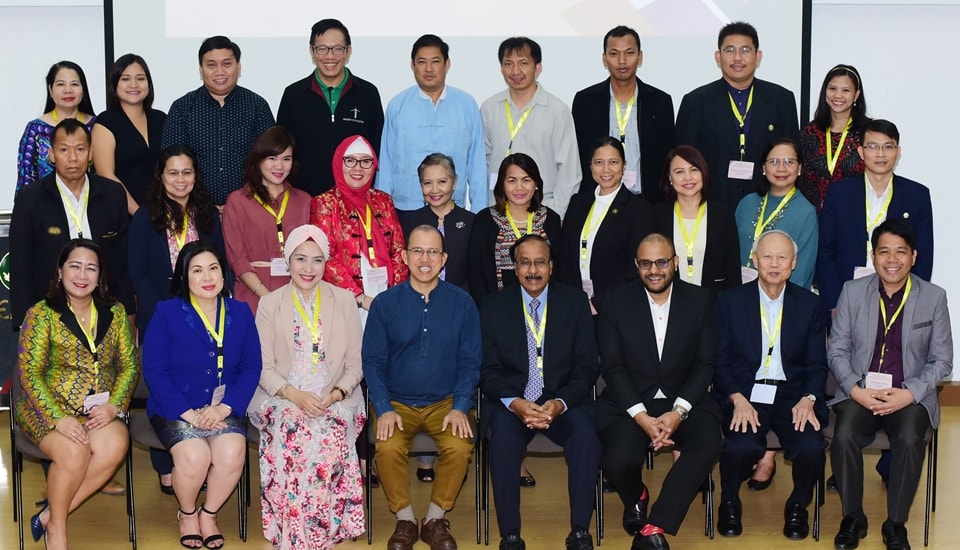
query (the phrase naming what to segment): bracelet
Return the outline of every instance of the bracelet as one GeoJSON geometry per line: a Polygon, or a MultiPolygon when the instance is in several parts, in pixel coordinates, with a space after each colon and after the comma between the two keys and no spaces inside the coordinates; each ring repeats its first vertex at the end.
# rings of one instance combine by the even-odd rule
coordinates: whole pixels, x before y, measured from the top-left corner
{"type": "Polygon", "coordinates": [[[287,399],[286,396],[286,390],[289,386],[289,384],[285,384],[279,389],[279,394],[282,399],[287,399]]]}
{"type": "Polygon", "coordinates": [[[340,393],[341,397],[341,401],[345,400],[347,396],[348,392],[344,389],[343,388],[338,386],[334,386],[332,390],[337,391],[340,393]]]}
{"type": "Polygon", "coordinates": [[[193,417],[190,423],[191,423],[192,426],[196,427],[200,414],[197,410],[193,410],[193,417]]]}

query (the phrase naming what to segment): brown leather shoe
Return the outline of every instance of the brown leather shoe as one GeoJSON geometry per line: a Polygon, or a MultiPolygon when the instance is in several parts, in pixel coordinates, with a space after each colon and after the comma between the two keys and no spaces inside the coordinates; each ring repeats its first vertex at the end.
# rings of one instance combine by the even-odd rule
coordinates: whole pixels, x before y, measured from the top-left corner
{"type": "Polygon", "coordinates": [[[417,522],[405,520],[398,520],[394,532],[389,539],[387,545],[387,550],[412,550],[414,545],[419,540],[417,522]]]}
{"type": "Polygon", "coordinates": [[[442,518],[427,521],[421,520],[422,522],[420,533],[421,540],[429,545],[431,550],[457,550],[457,544],[454,538],[449,532],[450,522],[446,519],[442,518]]]}

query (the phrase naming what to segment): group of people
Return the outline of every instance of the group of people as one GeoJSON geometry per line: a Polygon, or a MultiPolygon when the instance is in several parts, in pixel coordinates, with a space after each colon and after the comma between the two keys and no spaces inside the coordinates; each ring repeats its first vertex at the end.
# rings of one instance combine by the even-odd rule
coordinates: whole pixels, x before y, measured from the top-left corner
{"type": "Polygon", "coordinates": [[[342,22],[327,18],[313,25],[308,48],[317,69],[285,90],[275,119],[263,98],[238,85],[241,48],[224,36],[206,38],[197,53],[203,85],[175,101],[166,115],[151,108],[155,89],[145,60],[130,53],[119,58],[110,74],[107,111],[94,118],[82,69],[69,61],[53,65],[47,78],[48,108],[24,132],[10,236],[13,326],[20,330],[18,423],[50,458],[46,507],[30,521],[34,538],[65,549],[67,514],[110,480],[127,447],[122,418],[141,374],[149,391],[146,413],[164,448],[150,450],[161,491],[177,497],[180,544],[189,549],[224,545],[215,516],[237,483],[244,461],[248,420],[259,430],[263,534],[277,548],[328,547],[364,532],[361,461],[372,460],[397,524],[387,548],[407,550],[420,539],[435,549],[456,549],[449,522],[477,437],[488,438],[501,550],[521,550],[520,487],[533,479],[521,463],[527,444],[540,432],[564,448],[569,470],[570,526],[566,549],[593,548],[589,529],[598,467],[624,503],[623,525],[637,549],[665,549],[718,458],[722,491],[717,530],[728,537],[742,533],[741,482],[768,486],[775,463],[765,435],[772,428],[794,466],[794,489],[784,508],[784,536],[806,538],[813,486],[824,465],[827,371],[836,377],[837,424],[830,457],[844,507],[836,548],[855,548],[868,529],[862,505],[864,448],[881,427],[889,432],[893,453],[884,541],[890,549],[909,548],[904,524],[917,486],[925,442],[939,422],[936,386],[953,368],[945,292],[932,284],[932,210],[928,188],[893,173],[900,150],[898,129],[890,121],[868,118],[859,72],[838,64],[824,78],[815,118],[801,133],[792,92],[754,77],[762,55],[756,29],[740,21],[721,28],[715,58],[723,77],[685,95],[675,119],[671,97],[636,77],[643,55],[638,32],[620,25],[604,36],[602,60],[611,78],[578,92],[570,109],[540,85],[542,48],[528,37],[508,38],[497,54],[507,88],[482,103],[445,83],[450,47],[435,34],[419,37],[410,51],[415,84],[383,107],[376,87],[348,70],[352,41],[342,22]],[[417,476],[433,483],[429,506],[418,523],[411,499],[406,457],[417,432],[430,434],[439,451],[417,476]],[[673,448],[676,459],[654,504],[641,475],[647,448],[673,448]],[[484,401],[482,418],[472,418],[478,387],[484,401]],[[365,440],[368,428],[377,450],[367,457],[365,440]]]}

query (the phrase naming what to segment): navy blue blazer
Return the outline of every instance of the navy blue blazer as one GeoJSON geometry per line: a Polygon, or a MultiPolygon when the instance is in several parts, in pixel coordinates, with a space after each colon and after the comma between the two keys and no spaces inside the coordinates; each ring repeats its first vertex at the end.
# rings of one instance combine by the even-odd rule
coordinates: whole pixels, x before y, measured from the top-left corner
{"type": "MultiPolygon", "coordinates": [[[[749,399],[756,375],[765,357],[763,353],[765,339],[759,313],[760,303],[758,280],[720,292],[717,303],[718,353],[713,382],[714,394],[721,403],[721,408],[728,413],[733,409],[728,395],[739,392],[749,399]]],[[[784,289],[784,309],[780,334],[780,354],[787,383],[778,387],[777,393],[798,402],[804,395],[813,394],[818,398],[813,408],[820,423],[826,426],[828,415],[824,394],[828,369],[825,346],[825,332],[818,296],[789,281],[784,289]]]]}
{"type": "MultiPolygon", "coordinates": [[[[216,345],[190,303],[177,297],[158,303],[144,339],[142,365],[144,378],[150,392],[147,404],[148,415],[158,415],[173,421],[188,409],[201,408],[210,404],[215,389],[218,385],[217,372],[216,345]]],[[[224,370],[220,384],[227,384],[223,402],[232,408],[231,415],[243,418],[258,384],[262,367],[261,346],[253,315],[247,303],[227,298],[224,343],[224,370]]]]}
{"type": "MultiPolygon", "coordinates": [[[[854,266],[865,266],[867,245],[870,238],[866,230],[866,194],[864,176],[857,175],[837,181],[828,187],[820,217],[819,247],[816,272],[819,291],[825,315],[836,306],[844,283],[853,278],[854,266]]],[[[908,222],[915,231],[917,239],[917,258],[912,272],[928,282],[932,274],[934,247],[932,208],[929,189],[920,183],[895,175],[893,181],[893,194],[887,212],[887,219],[900,218],[908,222]]]]}

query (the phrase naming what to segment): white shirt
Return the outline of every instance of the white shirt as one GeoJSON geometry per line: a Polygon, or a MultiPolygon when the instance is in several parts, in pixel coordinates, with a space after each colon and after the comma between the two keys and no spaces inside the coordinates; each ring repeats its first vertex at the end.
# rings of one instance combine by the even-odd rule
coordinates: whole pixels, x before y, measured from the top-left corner
{"type": "Polygon", "coordinates": [[[680,260],[677,275],[685,282],[701,286],[703,266],[706,244],[706,237],[709,209],[705,209],[704,214],[693,243],[693,276],[688,276],[686,248],[680,223],[685,223],[688,236],[693,233],[696,223],[695,219],[679,219],[674,213],[674,226],[673,230],[674,244],[680,260]]]}
{"type": "Polygon", "coordinates": [[[777,334],[773,344],[773,351],[770,357],[769,367],[764,366],[766,360],[768,349],[770,345],[767,332],[764,328],[762,318],[760,323],[761,341],[761,361],[755,376],[756,380],[765,379],[786,380],[781,357],[781,331],[777,331],[776,323],[783,305],[785,287],[776,299],[771,299],[758,284],[760,299],[760,307],[764,308],[767,322],[767,328],[772,334],[775,330],[777,334]]]}
{"type": "Polygon", "coordinates": [[[592,260],[592,251],[599,228],[608,210],[620,189],[621,185],[606,195],[600,196],[601,187],[597,186],[594,192],[595,200],[592,210],[592,216],[586,220],[584,226],[581,230],[581,242],[583,239],[583,229],[587,230],[585,238],[587,242],[586,249],[586,257],[580,257],[580,270],[581,280],[585,281],[591,279],[590,268],[590,264],[592,260]]]}
{"type": "Polygon", "coordinates": [[[79,238],[82,231],[83,238],[92,239],[93,235],[89,225],[88,217],[84,203],[84,197],[89,191],[89,178],[85,176],[84,184],[79,193],[79,200],[57,175],[56,181],[64,207],[64,212],[67,219],[68,227],[71,238],[79,238]],[[78,226],[74,217],[70,215],[71,209],[79,217],[80,225],[78,226]]]}
{"type": "MultiPolygon", "coordinates": [[[[636,182],[635,189],[641,189],[640,164],[640,158],[641,154],[638,122],[639,118],[640,101],[638,87],[635,86],[633,94],[635,100],[630,112],[624,132],[625,171],[635,174],[636,182]]],[[[611,84],[610,90],[609,125],[609,136],[619,140],[620,134],[615,95],[611,84]]],[[[620,113],[624,115],[628,104],[622,103],[620,107],[620,113]]]]}
{"type": "MultiPolygon", "coordinates": [[[[873,269],[872,258],[872,246],[870,243],[869,238],[875,226],[871,225],[881,210],[893,191],[893,186],[892,175],[890,181],[882,193],[878,197],[873,186],[869,183],[869,179],[865,175],[865,187],[867,202],[869,207],[866,213],[866,226],[868,237],[868,249],[866,255],[865,266],[872,270],[873,269]]],[[[881,219],[877,225],[885,220],[881,219]]]]}

